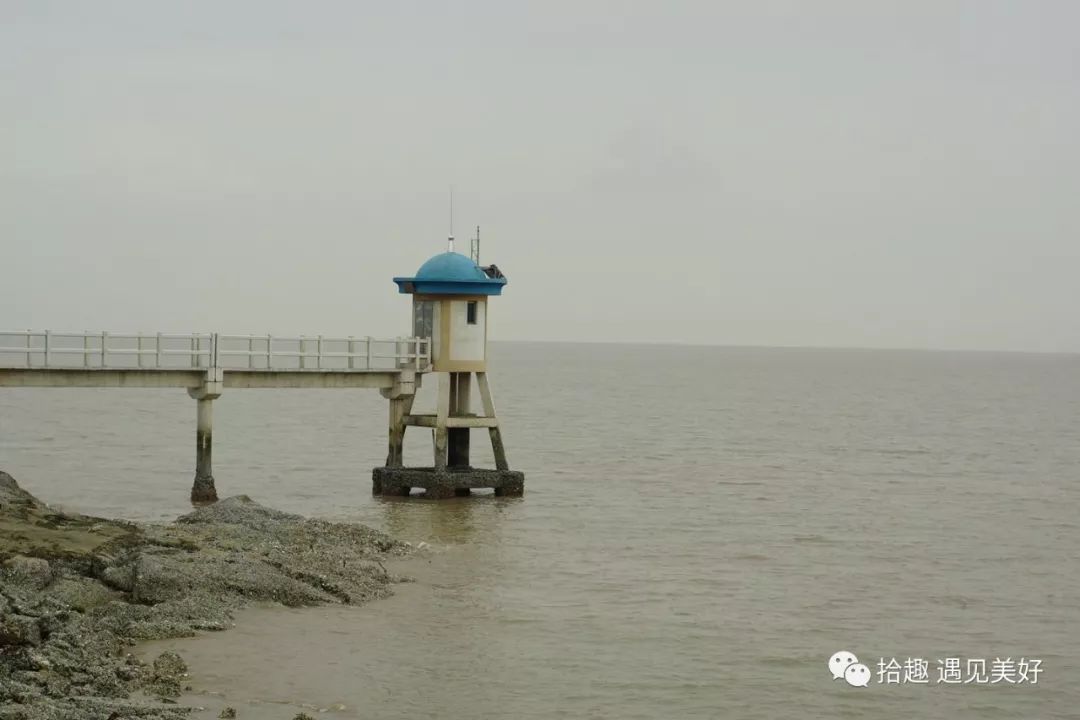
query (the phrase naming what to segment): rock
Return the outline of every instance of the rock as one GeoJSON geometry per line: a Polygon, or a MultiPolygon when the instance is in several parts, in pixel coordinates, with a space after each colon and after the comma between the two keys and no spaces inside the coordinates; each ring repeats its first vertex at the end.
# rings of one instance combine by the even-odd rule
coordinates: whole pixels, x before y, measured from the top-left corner
{"type": "Polygon", "coordinates": [[[159,678],[168,677],[181,677],[187,675],[188,669],[185,661],[176,653],[167,651],[160,654],[154,661],[153,666],[155,677],[159,678]]]}
{"type": "Polygon", "coordinates": [[[21,488],[12,476],[0,470],[0,509],[7,514],[22,514],[32,509],[42,509],[46,507],[32,495],[21,488]]]}
{"type": "Polygon", "coordinates": [[[141,552],[135,558],[132,568],[132,598],[135,602],[145,604],[155,604],[175,598],[182,593],[191,589],[194,584],[194,579],[183,575],[178,576],[168,559],[145,552],[141,552]]]}
{"type": "Polygon", "coordinates": [[[46,655],[37,650],[28,650],[25,656],[33,669],[39,671],[52,669],[52,664],[46,655]]]}
{"type": "Polygon", "coordinates": [[[177,523],[190,524],[223,523],[240,525],[252,529],[260,530],[283,523],[298,523],[304,521],[304,517],[266,507],[254,501],[245,494],[229,497],[214,504],[198,508],[193,512],[177,519],[177,523]]]}
{"type": "Polygon", "coordinates": [[[52,570],[48,561],[42,558],[28,557],[19,555],[10,558],[3,563],[3,574],[5,582],[22,586],[35,590],[40,590],[46,587],[53,579],[52,570]]]}
{"type": "Polygon", "coordinates": [[[234,720],[237,716],[237,712],[234,708],[230,707],[225,707],[219,715],[219,718],[225,720],[234,720]]]}
{"type": "Polygon", "coordinates": [[[178,679],[174,678],[167,678],[154,680],[147,689],[148,692],[158,697],[159,699],[180,697],[182,693],[180,684],[178,679]]]}
{"type": "Polygon", "coordinates": [[[135,576],[134,557],[127,555],[116,558],[110,558],[106,560],[100,560],[94,564],[94,570],[97,578],[109,587],[122,592],[132,592],[135,576]]]}
{"type": "Polygon", "coordinates": [[[7,612],[0,616],[0,646],[39,646],[42,641],[42,635],[38,618],[7,612]]]}
{"type": "Polygon", "coordinates": [[[174,653],[163,653],[149,667],[128,651],[137,640],[185,637],[203,629],[222,630],[233,625],[231,612],[253,601],[271,601],[291,606],[327,603],[358,603],[387,595],[394,580],[380,564],[388,553],[403,555],[408,549],[384,534],[362,526],[311,519],[267,508],[242,495],[199,509],[167,525],[140,525],[59,512],[22,490],[9,475],[0,472],[0,720],[101,720],[109,717],[163,720],[183,717],[191,709],[125,701],[131,692],[142,691],[159,700],[178,697],[189,683],[185,661],[174,653]]]}
{"type": "MultiPolygon", "coordinates": [[[[101,547],[138,541],[139,528],[129,523],[58,512],[41,502],[21,488],[10,475],[0,471],[0,561],[22,555],[38,558],[73,560],[87,560],[101,547]]],[[[42,565],[27,567],[31,577],[41,578],[42,565]]]]}
{"type": "Polygon", "coordinates": [[[81,612],[85,612],[93,608],[101,606],[122,597],[121,593],[117,592],[90,578],[77,576],[73,577],[64,577],[54,582],[50,589],[50,594],[61,603],[81,612]]]}

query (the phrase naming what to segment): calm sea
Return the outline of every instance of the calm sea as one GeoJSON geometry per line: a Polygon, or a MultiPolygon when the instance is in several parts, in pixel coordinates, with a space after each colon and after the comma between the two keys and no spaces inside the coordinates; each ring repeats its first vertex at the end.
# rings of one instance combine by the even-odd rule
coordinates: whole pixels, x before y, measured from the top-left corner
{"type": "MultiPolygon", "coordinates": [[[[234,631],[174,644],[192,661],[195,685],[252,716],[291,718],[298,707],[321,708],[340,718],[836,718],[1076,718],[1080,693],[1080,356],[1015,354],[500,343],[494,347],[493,383],[512,465],[528,473],[524,499],[384,500],[370,497],[370,468],[385,459],[386,404],[375,391],[230,390],[215,405],[215,473],[221,495],[244,493],[275,508],[367,523],[432,550],[413,565],[419,580],[393,598],[360,608],[262,609],[244,613],[234,631]],[[1007,660],[1001,675],[1016,680],[1019,660],[1039,660],[1037,682],[937,682],[948,659],[973,660],[1007,660]],[[871,684],[861,689],[833,679],[825,663],[836,650],[849,650],[871,669],[871,684]],[[879,661],[927,660],[928,683],[879,684],[879,661]]],[[[0,392],[0,466],[45,500],[89,513],[163,521],[186,511],[193,464],[195,405],[183,391],[7,389],[0,392]]],[[[413,428],[406,439],[409,462],[428,459],[430,435],[413,428]]],[[[474,457],[491,462],[485,436],[474,434],[474,457]]]]}

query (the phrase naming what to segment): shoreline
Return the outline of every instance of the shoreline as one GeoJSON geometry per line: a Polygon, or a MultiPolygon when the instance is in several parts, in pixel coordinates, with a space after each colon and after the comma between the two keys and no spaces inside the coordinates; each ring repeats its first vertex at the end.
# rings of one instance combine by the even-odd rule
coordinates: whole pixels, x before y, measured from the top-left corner
{"type": "MultiPolygon", "coordinates": [[[[315,678],[324,673],[335,674],[335,659],[348,652],[348,637],[373,640],[379,635],[368,630],[385,619],[385,615],[427,600],[431,590],[428,580],[410,577],[410,581],[396,588],[392,596],[380,599],[378,607],[339,605],[292,608],[276,603],[257,602],[239,609],[229,633],[201,631],[188,637],[140,641],[132,651],[148,665],[163,653],[176,653],[186,660],[190,669],[182,695],[174,700],[190,709],[187,720],[215,720],[226,707],[235,710],[237,718],[260,718],[292,720],[300,713],[313,717],[344,718],[367,717],[365,709],[347,684],[335,692],[315,678]]],[[[413,556],[386,563],[390,572],[424,570],[413,556]]]]}
{"type": "Polygon", "coordinates": [[[189,717],[193,708],[181,703],[191,697],[186,663],[175,653],[163,652],[150,663],[139,658],[137,642],[198,636],[201,631],[222,631],[234,626],[234,612],[261,602],[295,608],[320,605],[360,605],[392,594],[392,586],[406,579],[387,570],[385,561],[409,556],[411,547],[365,526],[311,519],[266,507],[240,495],[198,509],[162,526],[91,517],[55,510],[20,488],[12,476],[0,472],[0,720],[88,720],[105,717],[162,720],[189,717]]]}

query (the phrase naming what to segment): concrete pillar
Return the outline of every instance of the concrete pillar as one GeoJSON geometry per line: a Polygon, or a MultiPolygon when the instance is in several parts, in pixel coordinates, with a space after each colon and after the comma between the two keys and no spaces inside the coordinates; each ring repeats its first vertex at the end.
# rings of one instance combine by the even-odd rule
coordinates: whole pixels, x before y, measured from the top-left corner
{"type": "MultiPolygon", "coordinates": [[[[450,417],[459,417],[468,415],[470,411],[471,373],[465,372],[451,373],[450,402],[450,417]]],[[[468,467],[470,463],[469,453],[470,447],[470,428],[448,428],[448,467],[468,467]]]]}
{"type": "Polygon", "coordinates": [[[405,431],[405,416],[410,412],[414,395],[389,399],[389,442],[388,457],[386,463],[386,467],[403,467],[403,443],[405,431]]]}
{"type": "MultiPolygon", "coordinates": [[[[420,384],[420,378],[413,370],[400,370],[392,388],[384,388],[380,392],[389,402],[388,441],[388,452],[385,468],[402,468],[404,460],[403,448],[407,417],[411,413],[415,398],[415,393],[420,384]]],[[[393,495],[408,494],[410,487],[386,485],[384,481],[386,474],[375,472],[373,476],[373,495],[393,495]]],[[[369,337],[368,342],[369,354],[371,349],[371,342],[369,337]]]]}
{"type": "MultiPolygon", "coordinates": [[[[498,470],[503,471],[509,470],[505,448],[499,426],[489,427],[489,434],[493,450],[494,459],[498,470]]],[[[496,414],[492,393],[486,372],[477,372],[477,379],[481,397],[484,407],[485,415],[494,418],[496,414]]]]}
{"type": "Polygon", "coordinates": [[[196,470],[190,499],[194,502],[212,502],[218,500],[212,470],[212,398],[206,397],[197,400],[196,462],[196,470]]]}
{"type": "Polygon", "coordinates": [[[450,413],[451,373],[438,373],[438,389],[436,423],[434,435],[434,467],[436,472],[446,471],[448,463],[448,434],[447,421],[450,413]]]}
{"type": "Polygon", "coordinates": [[[206,379],[200,387],[188,389],[188,395],[197,401],[196,446],[196,470],[190,497],[192,502],[214,502],[218,500],[212,469],[212,402],[221,395],[223,387],[223,372],[218,368],[211,368],[206,379]]]}
{"type": "Polygon", "coordinates": [[[506,453],[500,429],[492,426],[489,430],[489,436],[492,444],[495,463],[498,470],[503,471],[509,470],[509,466],[506,457],[506,453]]]}
{"type": "MultiPolygon", "coordinates": [[[[457,372],[451,374],[450,397],[450,417],[464,417],[470,413],[471,380],[472,376],[470,372],[457,372]]],[[[470,428],[448,428],[448,467],[453,468],[466,468],[470,466],[470,428]]],[[[468,497],[471,493],[470,488],[454,488],[453,495],[460,497],[468,497]]]]}

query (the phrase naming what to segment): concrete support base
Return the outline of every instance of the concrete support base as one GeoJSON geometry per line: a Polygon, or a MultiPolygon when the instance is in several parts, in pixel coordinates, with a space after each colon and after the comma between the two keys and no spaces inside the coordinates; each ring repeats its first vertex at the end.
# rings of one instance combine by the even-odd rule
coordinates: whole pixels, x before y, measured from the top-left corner
{"type": "Polygon", "coordinates": [[[212,475],[196,475],[194,479],[190,498],[193,503],[203,503],[216,502],[218,499],[214,479],[212,475]]]}
{"type": "Polygon", "coordinates": [[[423,468],[382,467],[373,469],[373,495],[407,497],[413,488],[425,489],[425,497],[442,499],[469,495],[472,489],[492,488],[497,497],[521,497],[524,492],[524,473],[519,471],[456,467],[437,470],[433,467],[423,468]]]}
{"type": "Polygon", "coordinates": [[[486,372],[475,372],[485,415],[475,415],[470,410],[472,374],[468,372],[438,372],[437,410],[435,414],[411,415],[414,394],[397,398],[390,394],[389,449],[386,466],[373,469],[373,494],[379,496],[408,496],[415,487],[423,489],[427,498],[468,497],[474,489],[492,488],[496,496],[505,497],[521,496],[524,492],[524,473],[509,468],[486,372]],[[405,431],[408,426],[431,427],[432,431],[434,455],[432,467],[410,468],[403,467],[403,444],[405,431]],[[487,428],[491,440],[496,469],[476,469],[469,464],[471,428],[487,428]]]}

